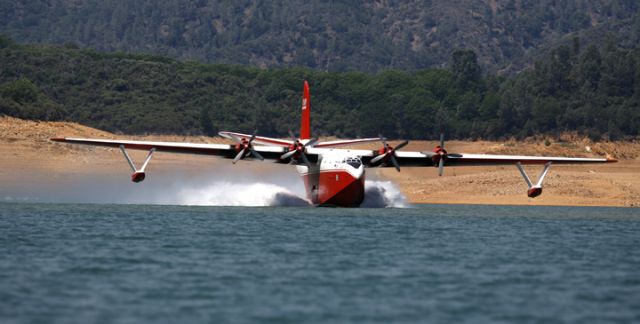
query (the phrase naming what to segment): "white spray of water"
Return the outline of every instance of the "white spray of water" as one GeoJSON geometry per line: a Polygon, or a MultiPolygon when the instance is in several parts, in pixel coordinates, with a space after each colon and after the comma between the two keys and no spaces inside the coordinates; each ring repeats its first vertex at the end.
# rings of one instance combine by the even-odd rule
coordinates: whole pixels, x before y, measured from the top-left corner
{"type": "MultiPolygon", "coordinates": [[[[217,167],[215,173],[205,171],[192,173],[178,172],[164,172],[158,171],[151,173],[144,183],[136,184],[129,182],[126,174],[115,176],[89,176],[77,178],[68,178],[65,183],[39,184],[15,190],[0,190],[0,197],[4,201],[22,200],[52,202],[87,203],[111,203],[177,205],[223,206],[311,206],[307,199],[302,179],[292,169],[282,168],[273,168],[261,172],[245,169],[239,173],[237,168],[222,165],[217,167]]],[[[393,207],[397,208],[408,207],[406,200],[396,185],[389,181],[379,181],[375,179],[365,181],[365,199],[361,207],[376,208],[393,207]]]]}
{"type": "Polygon", "coordinates": [[[365,198],[360,207],[373,208],[384,208],[388,207],[393,208],[405,208],[409,207],[405,196],[401,192],[397,186],[390,181],[365,181],[365,198]]]}
{"type": "MultiPolygon", "coordinates": [[[[303,198],[303,193],[295,192],[283,186],[267,183],[233,183],[224,181],[215,183],[199,188],[184,188],[178,192],[176,196],[178,204],[187,205],[222,206],[311,206],[310,202],[303,198]]],[[[387,207],[404,208],[408,206],[406,199],[395,184],[389,181],[365,181],[365,199],[360,207],[369,208],[383,208],[387,207]]]]}
{"type": "Polygon", "coordinates": [[[286,188],[278,185],[266,183],[256,183],[248,184],[244,183],[216,182],[204,187],[198,188],[184,188],[177,193],[178,203],[184,205],[225,206],[309,206],[310,203],[286,188]]]}

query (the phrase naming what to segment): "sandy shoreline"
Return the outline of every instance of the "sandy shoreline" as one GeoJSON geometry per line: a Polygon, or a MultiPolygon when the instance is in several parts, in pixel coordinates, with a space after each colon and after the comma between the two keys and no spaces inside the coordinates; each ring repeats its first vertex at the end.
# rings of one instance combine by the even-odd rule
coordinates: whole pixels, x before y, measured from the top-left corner
{"type": "MultiPolygon", "coordinates": [[[[397,185],[410,203],[441,204],[553,205],[582,206],[613,206],[640,207],[640,143],[591,143],[583,139],[570,138],[562,142],[545,145],[544,141],[510,142],[474,142],[452,141],[447,143],[447,149],[452,152],[598,157],[608,153],[619,159],[620,163],[597,165],[573,166],[552,166],[546,181],[543,195],[532,200],[526,196],[526,186],[515,166],[445,168],[445,176],[438,177],[435,168],[405,168],[399,173],[392,168],[368,170],[368,179],[390,180],[397,185]]],[[[36,122],[3,117],[0,120],[0,194],[7,195],[13,192],[27,194],[32,188],[52,186],[86,177],[107,177],[130,184],[128,167],[118,150],[69,145],[48,141],[51,136],[73,136],[105,138],[132,138],[132,136],[120,136],[72,123],[36,122]]],[[[226,175],[237,173],[249,177],[267,177],[277,172],[292,173],[283,181],[296,181],[295,171],[286,166],[267,163],[244,162],[232,167],[230,161],[213,157],[170,154],[157,154],[147,170],[150,177],[176,173],[195,180],[203,173],[215,176],[216,171],[226,175]]],[[[221,142],[217,138],[180,136],[133,136],[137,139],[200,142],[221,142]]],[[[433,141],[416,141],[410,143],[406,150],[428,150],[437,144],[433,141]]],[[[134,160],[141,161],[147,152],[131,152],[134,160]]],[[[540,167],[529,167],[528,172],[535,178],[540,171],[540,167]]],[[[373,144],[359,147],[372,148],[380,145],[373,144]]]]}

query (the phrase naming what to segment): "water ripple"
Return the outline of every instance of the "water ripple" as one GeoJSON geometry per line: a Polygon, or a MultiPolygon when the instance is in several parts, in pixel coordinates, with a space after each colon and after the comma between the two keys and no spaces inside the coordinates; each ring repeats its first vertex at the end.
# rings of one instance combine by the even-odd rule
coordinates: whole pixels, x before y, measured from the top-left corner
{"type": "Polygon", "coordinates": [[[0,203],[0,323],[72,323],[105,322],[113,323],[300,322],[636,322],[640,321],[640,217],[635,209],[550,207],[426,206],[404,209],[351,209],[142,206],[138,205],[72,205],[0,203]]]}

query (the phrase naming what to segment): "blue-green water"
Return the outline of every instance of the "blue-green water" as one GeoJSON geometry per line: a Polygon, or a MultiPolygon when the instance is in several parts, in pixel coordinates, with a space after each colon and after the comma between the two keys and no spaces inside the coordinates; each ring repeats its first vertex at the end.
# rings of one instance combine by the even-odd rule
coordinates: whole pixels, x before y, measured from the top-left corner
{"type": "Polygon", "coordinates": [[[0,323],[122,323],[325,322],[330,323],[353,322],[541,322],[640,322],[640,209],[598,208],[459,206],[423,206],[405,209],[362,209],[191,207],[112,205],[4,204],[0,204],[0,323]]]}

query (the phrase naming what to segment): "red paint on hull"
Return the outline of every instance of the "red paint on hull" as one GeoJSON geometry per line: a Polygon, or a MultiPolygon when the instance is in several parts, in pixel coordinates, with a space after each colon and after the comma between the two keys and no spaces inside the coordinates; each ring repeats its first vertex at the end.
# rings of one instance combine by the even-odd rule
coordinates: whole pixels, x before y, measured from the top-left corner
{"type": "Polygon", "coordinates": [[[346,171],[336,170],[330,170],[317,173],[311,173],[303,175],[308,198],[314,205],[323,206],[354,207],[358,207],[364,199],[364,176],[358,179],[354,177],[346,171]]]}

